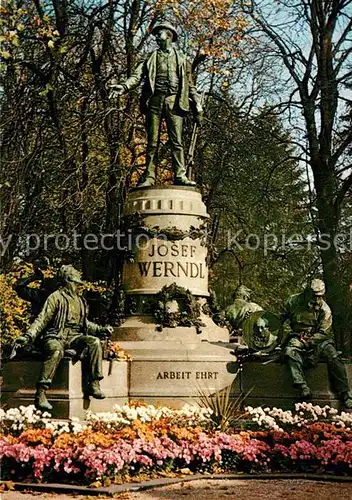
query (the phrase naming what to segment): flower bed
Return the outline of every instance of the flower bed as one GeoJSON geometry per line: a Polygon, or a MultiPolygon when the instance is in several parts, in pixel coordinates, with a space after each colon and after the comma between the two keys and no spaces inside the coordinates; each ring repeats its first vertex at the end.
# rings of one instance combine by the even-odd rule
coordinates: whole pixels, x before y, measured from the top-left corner
{"type": "Polygon", "coordinates": [[[0,412],[2,423],[2,433],[0,437],[0,454],[2,462],[2,479],[9,480],[59,481],[69,483],[90,484],[98,481],[109,484],[144,475],[177,473],[186,469],[190,472],[262,472],[279,471],[320,472],[351,475],[352,467],[352,414],[340,413],[328,407],[322,408],[305,403],[299,403],[294,412],[277,409],[246,408],[246,417],[237,428],[225,433],[216,429],[210,410],[193,406],[186,406],[181,410],[148,406],[115,407],[113,412],[97,414],[88,412],[86,421],[82,424],[76,420],[64,421],[51,420],[48,414],[42,414],[32,406],[0,412]]]}

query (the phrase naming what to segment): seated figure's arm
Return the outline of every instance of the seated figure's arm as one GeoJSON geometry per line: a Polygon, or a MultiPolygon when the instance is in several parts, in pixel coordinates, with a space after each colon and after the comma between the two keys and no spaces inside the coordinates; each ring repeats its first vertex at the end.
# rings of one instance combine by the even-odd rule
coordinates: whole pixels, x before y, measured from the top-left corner
{"type": "Polygon", "coordinates": [[[324,303],[319,311],[317,321],[316,331],[324,334],[328,333],[332,326],[332,314],[331,310],[328,305],[324,303]]]}
{"type": "Polygon", "coordinates": [[[38,281],[42,281],[43,277],[35,273],[28,277],[18,279],[14,286],[14,289],[20,298],[27,301],[31,302],[35,302],[39,297],[40,292],[37,288],[33,288],[29,286],[32,283],[38,281]]]}
{"type": "Polygon", "coordinates": [[[289,321],[291,322],[292,317],[291,304],[290,298],[289,298],[285,301],[283,311],[280,316],[281,326],[279,335],[278,340],[278,347],[281,347],[281,349],[284,349],[288,341],[292,336],[293,334],[291,328],[290,329],[283,324],[289,321]]]}
{"type": "Polygon", "coordinates": [[[87,334],[99,337],[111,337],[113,329],[111,326],[102,326],[88,320],[86,320],[86,324],[87,334]]]}
{"type": "Polygon", "coordinates": [[[57,310],[58,303],[53,293],[48,298],[45,303],[42,310],[38,316],[26,332],[23,337],[27,338],[29,342],[33,342],[44,330],[49,324],[54,317],[57,310]]]}
{"type": "Polygon", "coordinates": [[[95,336],[99,336],[99,333],[103,330],[101,329],[105,328],[93,322],[92,321],[86,320],[86,328],[87,334],[95,336]]]}
{"type": "Polygon", "coordinates": [[[112,331],[112,327],[108,326],[101,326],[96,323],[89,320],[88,317],[89,311],[89,307],[86,298],[83,296],[81,296],[81,300],[83,305],[84,317],[84,332],[88,335],[105,338],[104,337],[111,336],[112,331]]]}

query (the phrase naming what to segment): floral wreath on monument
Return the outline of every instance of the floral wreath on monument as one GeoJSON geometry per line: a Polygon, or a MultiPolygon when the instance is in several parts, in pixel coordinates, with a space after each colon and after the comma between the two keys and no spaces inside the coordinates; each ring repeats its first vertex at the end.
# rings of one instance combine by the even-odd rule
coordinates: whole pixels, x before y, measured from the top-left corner
{"type": "Polygon", "coordinates": [[[171,285],[163,287],[156,297],[156,306],[154,311],[154,315],[157,321],[160,325],[160,331],[164,327],[169,327],[173,328],[177,326],[185,326],[189,327],[194,326],[196,327],[197,333],[201,333],[201,327],[205,326],[202,322],[200,318],[201,307],[197,300],[188,289],[179,286],[174,283],[171,285]],[[173,301],[176,301],[178,305],[178,310],[174,311],[170,310],[170,306],[173,301]]]}

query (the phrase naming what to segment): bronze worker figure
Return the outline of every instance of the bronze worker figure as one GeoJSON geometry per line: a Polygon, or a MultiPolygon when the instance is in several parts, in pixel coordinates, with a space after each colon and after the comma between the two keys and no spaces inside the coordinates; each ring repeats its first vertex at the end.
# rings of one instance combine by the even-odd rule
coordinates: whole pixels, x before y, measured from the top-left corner
{"type": "Polygon", "coordinates": [[[243,285],[238,286],[233,295],[234,300],[232,304],[225,309],[225,315],[226,319],[234,330],[241,330],[244,322],[250,315],[258,311],[263,311],[263,308],[254,302],[251,302],[250,299],[252,292],[250,289],[243,285]]]}
{"type": "Polygon", "coordinates": [[[39,339],[44,354],[44,358],[38,383],[35,399],[35,406],[42,411],[49,411],[53,408],[46,398],[46,390],[50,388],[55,373],[60,361],[64,355],[65,350],[71,350],[75,353],[82,355],[83,390],[85,399],[91,396],[98,399],[106,398],[100,388],[99,381],[103,379],[102,366],[102,347],[100,339],[111,335],[113,329],[109,326],[103,327],[89,321],[87,304],[84,298],[79,295],[76,285],[82,283],[80,273],[70,265],[63,265],[59,273],[63,286],[48,297],[41,312],[25,334],[15,339],[18,344],[24,345],[39,339]]]}
{"type": "Polygon", "coordinates": [[[159,48],[153,52],[137,66],[133,74],[122,84],[113,86],[111,98],[121,95],[142,84],[142,92],[140,101],[142,113],[146,115],[147,142],[146,163],[146,169],[138,187],[145,187],[154,185],[161,126],[162,120],[165,119],[171,148],[174,174],[174,185],[195,186],[195,182],[188,179],[186,173],[184,151],[182,141],[183,118],[190,111],[190,100],[196,112],[196,120],[199,125],[202,119],[202,110],[201,99],[193,83],[190,66],[185,57],[179,50],[171,45],[178,37],[176,29],[170,23],[160,23],[153,28],[152,33],[155,37],[159,48]]]}
{"type": "Polygon", "coordinates": [[[313,279],[310,285],[301,293],[290,296],[287,300],[283,320],[289,320],[292,331],[283,345],[284,360],[288,365],[291,373],[293,384],[300,392],[301,398],[305,400],[312,397],[311,391],[307,384],[304,372],[305,367],[313,366],[319,361],[327,362],[330,378],[335,390],[339,395],[346,409],[352,409],[352,398],[345,368],[336,349],[331,329],[332,323],[332,312],[323,298],[325,293],[325,283],[319,279],[313,279]]]}

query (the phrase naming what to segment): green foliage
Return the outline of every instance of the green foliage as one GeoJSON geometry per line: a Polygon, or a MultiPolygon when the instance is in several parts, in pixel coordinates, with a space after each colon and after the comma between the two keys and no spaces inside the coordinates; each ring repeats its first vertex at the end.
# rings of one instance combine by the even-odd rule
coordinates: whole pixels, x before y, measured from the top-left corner
{"type": "Polygon", "coordinates": [[[16,270],[11,273],[6,274],[0,274],[0,336],[1,348],[4,352],[4,356],[9,355],[10,347],[16,337],[20,336],[26,329],[29,325],[30,317],[30,304],[19,297],[13,289],[14,284],[20,275],[20,270],[16,270]]]}
{"type": "Polygon", "coordinates": [[[254,116],[242,116],[238,108],[211,99],[208,107],[211,124],[217,118],[217,126],[208,125],[203,131],[202,148],[199,153],[205,165],[203,169],[197,172],[205,187],[205,198],[214,222],[212,234],[212,285],[223,308],[230,303],[232,293],[239,284],[245,284],[255,291],[255,299],[264,307],[278,312],[285,297],[299,289],[308,277],[316,272],[319,257],[314,246],[306,243],[314,231],[309,217],[309,207],[303,174],[293,154],[290,136],[284,129],[279,119],[264,109],[254,116]]]}
{"type": "Polygon", "coordinates": [[[239,420],[243,418],[244,414],[243,409],[243,405],[245,398],[249,395],[241,395],[236,398],[231,397],[231,385],[212,394],[201,388],[198,389],[198,401],[201,407],[210,409],[212,413],[210,417],[216,428],[222,432],[225,432],[235,427],[239,420]]]}

